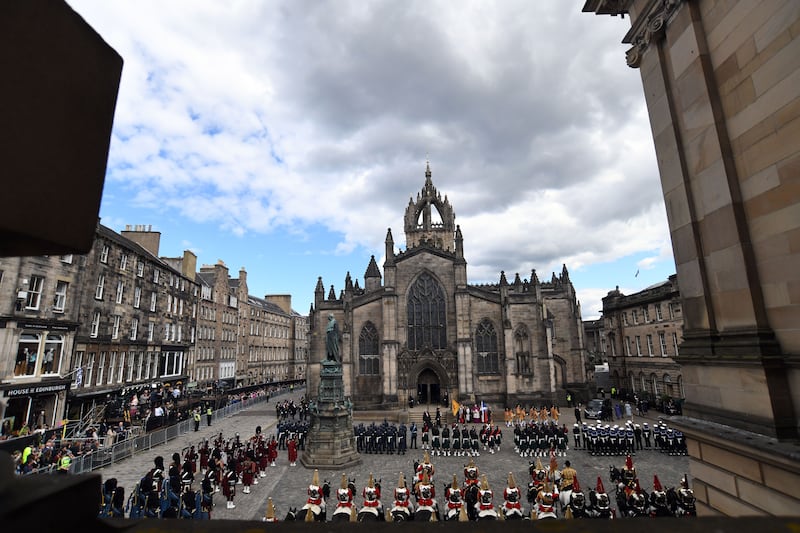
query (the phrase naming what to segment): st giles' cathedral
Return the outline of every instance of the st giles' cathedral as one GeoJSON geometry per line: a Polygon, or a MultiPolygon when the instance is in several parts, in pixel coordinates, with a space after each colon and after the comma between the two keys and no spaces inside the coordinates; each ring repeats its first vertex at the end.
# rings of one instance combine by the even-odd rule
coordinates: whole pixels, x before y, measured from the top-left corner
{"type": "Polygon", "coordinates": [[[484,401],[496,410],[506,406],[564,403],[567,391],[584,397],[586,388],[585,354],[580,307],[566,267],[549,281],[540,281],[534,269],[525,280],[517,273],[510,283],[502,271],[498,283],[478,285],[468,283],[463,236],[447,197],[443,197],[432,183],[430,166],[426,167],[424,187],[406,207],[404,222],[407,250],[396,251],[391,229],[386,232],[383,277],[373,255],[365,271],[363,288],[347,274],[338,296],[332,284],[327,294],[321,277],[317,283],[309,321],[311,332],[307,382],[309,394],[315,395],[319,384],[320,362],[326,359],[325,337],[330,314],[335,318],[341,335],[339,356],[342,367],[345,395],[350,397],[355,409],[397,409],[411,398],[420,403],[442,404],[450,399],[469,404],[484,401]]]}

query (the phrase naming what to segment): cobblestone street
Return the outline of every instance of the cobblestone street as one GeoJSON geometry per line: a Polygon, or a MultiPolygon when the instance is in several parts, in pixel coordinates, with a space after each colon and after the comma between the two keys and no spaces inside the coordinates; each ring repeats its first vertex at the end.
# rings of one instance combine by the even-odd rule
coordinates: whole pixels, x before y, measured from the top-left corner
{"type": "MultiPolygon", "coordinates": [[[[261,426],[267,435],[275,434],[276,417],[273,400],[239,412],[225,419],[215,420],[212,426],[201,425],[200,431],[186,433],[168,443],[97,471],[106,479],[115,477],[128,495],[138,481],[152,466],[154,457],[161,454],[168,463],[173,452],[182,453],[187,446],[198,445],[205,439],[212,439],[221,431],[226,439],[238,433],[243,440],[254,434],[256,426],[261,426]]],[[[249,494],[244,494],[238,484],[234,509],[226,509],[225,500],[221,493],[216,493],[212,519],[260,520],[265,514],[268,497],[272,497],[279,518],[283,519],[290,507],[302,507],[306,500],[306,490],[313,477],[313,471],[303,467],[299,461],[295,467],[288,466],[287,451],[281,450],[275,467],[268,468],[266,477],[260,478],[249,494]]],[[[333,492],[338,487],[343,473],[356,480],[357,493],[356,504],[361,505],[361,490],[371,475],[382,483],[384,507],[389,505],[401,471],[408,480],[412,477],[414,460],[422,461],[424,451],[420,449],[410,449],[406,455],[382,455],[362,454],[362,464],[344,472],[336,470],[320,470],[320,481],[329,480],[333,492]]],[[[529,461],[536,462],[535,458],[523,458],[514,452],[512,429],[501,426],[504,441],[499,452],[494,454],[481,450],[481,455],[473,459],[481,474],[485,474],[495,495],[495,505],[501,504],[508,473],[512,471],[518,484],[525,487],[530,480],[529,461]]],[[[637,453],[633,459],[643,490],[652,491],[653,476],[657,475],[664,488],[677,485],[688,472],[688,458],[684,456],[670,456],[655,450],[645,450],[637,453]]],[[[623,467],[625,456],[592,456],[584,450],[574,450],[571,441],[565,457],[557,457],[560,469],[568,459],[577,471],[581,486],[585,493],[595,487],[599,476],[615,507],[613,495],[614,487],[609,478],[609,466],[623,467]]],[[[469,462],[469,457],[435,456],[430,459],[434,466],[436,492],[441,506],[444,484],[451,482],[454,474],[462,483],[464,465],[469,462]]],[[[559,423],[571,428],[574,421],[571,409],[565,409],[559,423]]],[[[296,402],[304,391],[300,389],[292,394],[276,397],[277,401],[294,398],[296,402]]],[[[654,422],[654,418],[634,417],[634,423],[654,422]]],[[[378,423],[382,421],[356,418],[355,422],[378,423]]],[[[329,519],[334,504],[329,502],[329,519]]],[[[542,463],[546,466],[550,460],[542,457],[542,463]]],[[[531,509],[523,502],[526,514],[531,509]]]]}

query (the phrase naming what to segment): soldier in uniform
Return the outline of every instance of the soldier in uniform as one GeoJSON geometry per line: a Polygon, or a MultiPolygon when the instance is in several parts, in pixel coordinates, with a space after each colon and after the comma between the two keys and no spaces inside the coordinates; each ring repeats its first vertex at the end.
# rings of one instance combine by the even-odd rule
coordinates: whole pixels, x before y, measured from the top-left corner
{"type": "Polygon", "coordinates": [[[410,427],[411,438],[410,447],[412,449],[417,449],[417,433],[418,431],[417,426],[415,422],[412,422],[411,426],[410,427]]]}
{"type": "Polygon", "coordinates": [[[651,443],[651,430],[649,425],[645,421],[642,428],[642,435],[644,439],[644,445],[645,449],[651,449],[652,444],[651,443]]]}
{"type": "MultiPolygon", "coordinates": [[[[435,423],[431,430],[431,441],[432,455],[436,456],[441,454],[441,442],[439,425],[435,423]]],[[[438,407],[437,409],[437,415],[438,413],[438,407]]]]}
{"type": "Polygon", "coordinates": [[[222,489],[223,494],[226,498],[227,504],[227,509],[234,509],[235,507],[234,501],[236,490],[236,484],[238,481],[238,477],[236,471],[236,462],[233,458],[229,458],[227,468],[222,477],[222,489]]]}
{"type": "Polygon", "coordinates": [[[442,454],[446,456],[450,456],[450,448],[451,444],[450,435],[450,428],[446,423],[441,430],[442,445],[441,443],[442,449],[442,454]]]}
{"type": "Polygon", "coordinates": [[[397,436],[397,450],[398,454],[405,455],[407,450],[407,429],[405,424],[401,423],[398,429],[397,436]]]}

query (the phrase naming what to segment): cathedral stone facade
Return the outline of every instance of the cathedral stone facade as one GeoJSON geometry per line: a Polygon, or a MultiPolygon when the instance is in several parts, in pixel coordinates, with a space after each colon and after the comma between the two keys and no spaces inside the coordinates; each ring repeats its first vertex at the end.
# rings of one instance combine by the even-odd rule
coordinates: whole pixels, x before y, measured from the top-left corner
{"type": "Polygon", "coordinates": [[[332,284],[327,293],[321,277],[316,284],[314,304],[310,312],[311,344],[307,380],[312,396],[318,387],[321,362],[326,359],[325,334],[330,314],[336,319],[341,333],[340,351],[345,391],[356,409],[396,409],[407,405],[412,397],[416,404],[449,405],[450,400],[471,404],[484,401],[495,409],[516,405],[563,403],[568,389],[574,397],[587,396],[585,357],[580,307],[566,267],[549,281],[540,281],[533,270],[527,280],[517,274],[510,283],[503,272],[497,284],[473,285],[468,283],[463,237],[450,202],[432,184],[430,166],[426,167],[424,187],[406,206],[404,225],[407,249],[396,252],[391,229],[387,232],[382,276],[373,255],[365,272],[363,289],[347,272],[344,289],[337,294],[332,284]]]}

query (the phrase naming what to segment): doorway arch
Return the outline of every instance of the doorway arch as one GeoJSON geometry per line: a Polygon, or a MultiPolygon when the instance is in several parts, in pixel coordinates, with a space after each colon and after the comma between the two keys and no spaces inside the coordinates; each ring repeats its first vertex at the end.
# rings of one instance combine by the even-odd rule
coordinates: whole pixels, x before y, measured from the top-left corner
{"type": "Polygon", "coordinates": [[[417,401],[419,405],[430,404],[438,405],[441,402],[442,386],[439,376],[434,370],[429,367],[424,367],[417,375],[416,381],[417,387],[417,401]]]}

